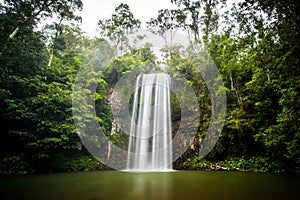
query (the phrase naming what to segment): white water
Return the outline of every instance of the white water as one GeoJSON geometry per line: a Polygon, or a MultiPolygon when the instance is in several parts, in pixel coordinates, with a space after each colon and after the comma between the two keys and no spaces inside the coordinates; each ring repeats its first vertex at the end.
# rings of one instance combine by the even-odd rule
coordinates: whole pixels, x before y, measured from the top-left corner
{"type": "Polygon", "coordinates": [[[129,140],[127,164],[127,170],[136,171],[165,171],[172,170],[172,144],[171,121],[170,94],[170,89],[171,79],[169,75],[162,73],[157,74],[146,74],[137,76],[134,98],[132,114],[131,127],[129,140]]]}

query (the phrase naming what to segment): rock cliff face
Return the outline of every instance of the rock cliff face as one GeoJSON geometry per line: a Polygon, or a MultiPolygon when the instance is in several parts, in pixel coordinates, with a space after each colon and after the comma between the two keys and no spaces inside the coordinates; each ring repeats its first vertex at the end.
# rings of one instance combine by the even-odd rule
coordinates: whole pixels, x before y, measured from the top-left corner
{"type": "Polygon", "coordinates": [[[120,92],[116,90],[111,89],[107,97],[107,101],[109,105],[114,112],[114,114],[118,114],[120,111],[122,107],[122,97],[120,92]]]}
{"type": "Polygon", "coordinates": [[[117,93],[119,92],[110,92],[110,93],[107,97],[107,102],[110,107],[111,107],[113,114],[113,118],[111,131],[111,135],[118,133],[119,133],[120,129],[116,121],[115,116],[119,116],[118,115],[120,112],[122,105],[120,98],[120,94],[117,93]]]}
{"type": "Polygon", "coordinates": [[[129,130],[128,130],[130,126],[130,122],[129,103],[125,101],[129,101],[128,98],[123,95],[125,94],[119,91],[115,90],[112,93],[111,91],[107,98],[108,105],[111,107],[113,114],[113,119],[112,124],[111,135],[119,133],[122,131],[128,132],[129,135],[129,130]]]}
{"type": "MultiPolygon", "coordinates": [[[[112,125],[110,133],[110,136],[120,133],[121,130],[114,116],[116,115],[120,109],[122,105],[118,94],[117,92],[113,92],[111,90],[107,96],[106,103],[111,107],[113,114],[114,115],[112,121],[112,125]]],[[[107,152],[107,159],[110,160],[113,149],[112,141],[110,140],[108,141],[107,152]]]]}

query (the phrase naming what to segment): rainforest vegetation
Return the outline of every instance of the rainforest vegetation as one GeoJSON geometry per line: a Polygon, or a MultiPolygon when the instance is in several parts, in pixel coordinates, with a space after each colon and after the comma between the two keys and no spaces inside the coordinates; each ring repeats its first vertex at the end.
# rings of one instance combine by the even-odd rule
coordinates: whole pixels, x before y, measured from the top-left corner
{"type": "MultiPolygon", "coordinates": [[[[137,68],[146,71],[143,67],[151,66],[157,70],[162,63],[166,72],[174,70],[186,78],[198,97],[200,112],[200,122],[194,142],[186,152],[172,164],[174,169],[197,170],[231,170],[269,172],[300,172],[300,64],[299,60],[300,44],[300,4],[298,0],[245,0],[234,3],[224,0],[170,0],[177,9],[162,9],[145,24],[135,17],[127,4],[119,4],[109,19],[98,19],[99,36],[91,38],[80,29],[81,17],[76,13],[84,7],[82,0],[3,0],[0,4],[0,100],[0,174],[22,174],[69,171],[108,170],[108,166],[94,158],[86,149],[81,141],[74,123],[74,108],[72,104],[74,82],[79,71],[86,73],[87,77],[101,77],[88,80],[86,84],[98,84],[95,93],[86,86],[88,92],[93,93],[96,106],[96,118],[104,132],[113,141],[122,141],[126,147],[126,134],[116,128],[111,108],[111,94],[116,83],[125,74],[137,68]],[[164,37],[167,31],[180,32],[188,37],[193,45],[206,50],[218,69],[223,80],[227,101],[225,123],[217,143],[213,150],[204,158],[199,157],[199,150],[208,128],[211,117],[211,98],[205,82],[193,64],[196,55],[188,53],[189,49],[170,44],[162,48],[163,59],[159,60],[149,44],[139,48],[129,44],[127,34],[141,29],[154,28],[160,37],[164,37]],[[54,17],[58,18],[56,22],[47,23],[47,19],[54,17]]],[[[176,98],[172,98],[173,103],[172,118],[175,124],[180,118],[180,111],[176,98]]],[[[83,104],[81,109],[90,109],[83,104]]]]}

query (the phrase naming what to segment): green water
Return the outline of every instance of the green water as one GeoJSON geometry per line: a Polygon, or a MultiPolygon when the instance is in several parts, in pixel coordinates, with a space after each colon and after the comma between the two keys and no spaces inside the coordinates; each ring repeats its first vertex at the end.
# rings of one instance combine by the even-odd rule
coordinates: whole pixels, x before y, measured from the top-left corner
{"type": "Polygon", "coordinates": [[[55,199],[110,200],[116,199],[125,200],[145,200],[149,199],[162,200],[175,200],[179,199],[183,200],[210,199],[226,199],[230,200],[235,199],[297,199],[300,195],[299,175],[285,175],[254,173],[226,172],[181,171],[150,173],[131,173],[112,171],[106,171],[104,172],[89,172],[67,173],[28,176],[8,177],[0,177],[0,199],[39,199],[44,200],[51,199],[55,199]]]}

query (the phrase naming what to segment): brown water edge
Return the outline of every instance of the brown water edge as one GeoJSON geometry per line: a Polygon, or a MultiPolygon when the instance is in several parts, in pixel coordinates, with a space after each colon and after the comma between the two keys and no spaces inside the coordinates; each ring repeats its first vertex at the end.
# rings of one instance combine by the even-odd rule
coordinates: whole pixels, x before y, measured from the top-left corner
{"type": "Polygon", "coordinates": [[[216,199],[220,200],[225,199],[231,200],[236,199],[265,199],[297,199],[300,195],[300,176],[288,174],[275,174],[244,172],[208,171],[184,171],[162,172],[134,173],[115,171],[96,171],[94,172],[60,173],[54,174],[20,176],[4,177],[0,177],[0,199],[37,199],[46,200],[51,199],[112,200],[116,199],[129,200],[148,200],[175,200],[180,199],[184,200],[189,199],[216,199]]]}

